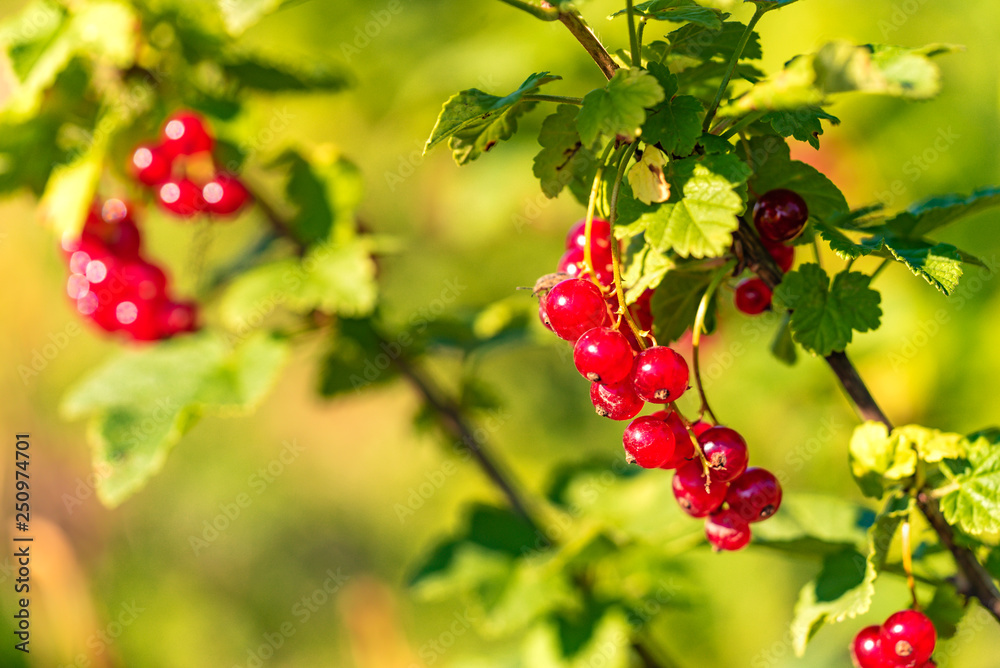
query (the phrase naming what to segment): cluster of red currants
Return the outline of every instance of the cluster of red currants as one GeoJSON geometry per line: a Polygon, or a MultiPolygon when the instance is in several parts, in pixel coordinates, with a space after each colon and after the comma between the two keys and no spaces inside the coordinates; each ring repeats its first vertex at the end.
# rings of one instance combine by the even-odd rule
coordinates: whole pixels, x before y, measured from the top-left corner
{"type": "Polygon", "coordinates": [[[92,209],[78,238],[64,239],[62,245],[67,258],[70,273],[67,283],[67,291],[79,313],[88,317],[104,331],[120,332],[138,341],[158,340],[196,330],[197,308],[194,303],[174,301],[169,294],[166,276],[162,269],[142,256],[140,233],[127,205],[121,200],[110,199],[92,209]]]}
{"type": "MultiPolygon", "coordinates": [[[[782,492],[776,476],[761,468],[748,468],[748,448],[743,438],[732,429],[699,421],[691,423],[673,407],[636,418],[646,403],[673,404],[688,388],[689,368],[684,358],[670,347],[656,345],[646,348],[641,344],[624,317],[615,319],[619,311],[614,293],[613,267],[604,266],[605,258],[611,264],[611,228],[606,221],[594,219],[591,231],[591,259],[596,269],[588,273],[583,259],[586,245],[585,220],[572,226],[567,238],[568,250],[559,263],[560,272],[540,279],[535,290],[540,297],[539,314],[543,323],[559,337],[574,343],[574,363],[581,374],[591,382],[590,397],[598,414],[615,420],[633,420],[624,430],[623,441],[627,459],[645,468],[676,469],[673,480],[673,492],[683,510],[694,517],[705,518],[708,541],[718,550],[737,550],[747,545],[751,537],[750,523],[768,518],[779,508],[782,492]]],[[[630,313],[642,331],[648,330],[652,321],[648,294],[630,313]]]]}
{"type": "Polygon", "coordinates": [[[214,174],[201,185],[193,180],[195,170],[189,169],[190,163],[198,160],[198,156],[207,156],[210,162],[214,140],[201,116],[189,111],[182,111],[171,116],[164,125],[159,143],[141,144],[133,151],[130,166],[133,177],[140,183],[156,190],[156,200],[166,211],[183,218],[191,218],[203,212],[219,216],[230,216],[239,211],[249,199],[249,192],[235,175],[219,171],[213,165],[214,174]]]}
{"type": "MultiPolygon", "coordinates": [[[[784,189],[776,189],[767,192],[759,198],[754,208],[753,220],[763,245],[783,273],[790,271],[794,261],[794,247],[786,244],[801,233],[808,219],[808,209],[804,200],[795,192],[784,189]]],[[[759,315],[771,306],[772,294],[767,285],[758,277],[751,277],[743,280],[737,285],[735,293],[735,304],[740,311],[749,315],[759,315]]]]}
{"type": "Polygon", "coordinates": [[[933,668],[937,664],[931,659],[936,643],[936,631],[929,617],[916,610],[904,610],[891,615],[881,626],[873,625],[862,629],[856,636],[852,645],[852,657],[857,668],[933,668]]]}

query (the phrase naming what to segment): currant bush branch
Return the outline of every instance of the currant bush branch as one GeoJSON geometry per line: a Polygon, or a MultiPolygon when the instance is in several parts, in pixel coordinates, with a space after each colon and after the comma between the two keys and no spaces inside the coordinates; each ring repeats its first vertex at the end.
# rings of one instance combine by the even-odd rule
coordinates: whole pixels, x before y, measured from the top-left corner
{"type": "Polygon", "coordinates": [[[729,62],[721,83],[713,102],[707,112],[703,124],[703,132],[708,132],[723,97],[726,91],[756,25],[762,17],[768,10],[758,5],[752,17],[748,23],[739,41],[729,62]]]}
{"type": "MultiPolygon", "coordinates": [[[[916,493],[916,505],[953,557],[959,574],[958,590],[968,596],[976,598],[995,619],[1000,623],[1000,592],[991,575],[970,549],[958,543],[954,528],[945,520],[932,490],[918,489],[916,493]]],[[[882,410],[852,363],[844,352],[833,352],[824,359],[837,377],[859,416],[862,420],[879,422],[891,430],[892,424],[882,410]]],[[[749,265],[755,268],[762,280],[773,290],[781,281],[780,271],[749,225],[742,219],[734,237],[740,251],[749,265]]]]}

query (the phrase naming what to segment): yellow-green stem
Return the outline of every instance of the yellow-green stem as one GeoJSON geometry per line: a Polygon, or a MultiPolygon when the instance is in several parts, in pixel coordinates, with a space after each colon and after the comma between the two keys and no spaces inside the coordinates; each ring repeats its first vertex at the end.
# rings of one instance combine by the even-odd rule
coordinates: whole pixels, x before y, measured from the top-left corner
{"type": "Polygon", "coordinates": [[[596,203],[603,177],[604,168],[610,154],[614,147],[615,142],[612,140],[608,144],[599,160],[597,173],[594,180],[589,198],[585,222],[585,235],[584,256],[585,272],[593,273],[592,253],[591,250],[592,226],[596,203]]]}
{"type": "Polygon", "coordinates": [[[726,276],[731,273],[736,264],[736,260],[734,258],[721,268],[713,278],[701,299],[692,330],[692,355],[694,371],[695,383],[701,402],[701,413],[707,412],[713,423],[718,424],[718,420],[710,406],[702,382],[700,370],[700,338],[705,326],[705,319],[707,315],[708,306],[717,289],[726,276]]]}
{"type": "Polygon", "coordinates": [[[617,203],[621,183],[628,165],[638,146],[638,139],[627,148],[619,166],[613,186],[611,195],[609,220],[611,231],[611,243],[614,287],[621,315],[633,333],[641,349],[646,349],[645,336],[633,319],[628,309],[622,285],[620,248],[617,240],[614,235],[614,227],[617,216],[617,203]]]}

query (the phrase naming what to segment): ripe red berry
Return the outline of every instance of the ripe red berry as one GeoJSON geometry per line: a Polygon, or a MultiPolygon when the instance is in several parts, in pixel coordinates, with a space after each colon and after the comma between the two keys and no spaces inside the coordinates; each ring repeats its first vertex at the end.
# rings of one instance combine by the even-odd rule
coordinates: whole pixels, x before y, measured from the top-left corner
{"type": "Polygon", "coordinates": [[[795,250],[793,246],[778,242],[773,242],[762,238],[763,245],[783,273],[787,273],[792,267],[794,263],[795,250]]]}
{"type": "Polygon", "coordinates": [[[851,646],[851,654],[856,668],[894,668],[893,663],[884,657],[880,641],[880,627],[875,625],[863,628],[855,637],[851,646]]]}
{"type": "Polygon", "coordinates": [[[730,509],[724,509],[711,514],[706,521],[705,530],[707,539],[716,551],[736,551],[746,546],[751,541],[751,530],[748,523],[730,509]]]}
{"type": "Polygon", "coordinates": [[[162,337],[167,338],[183,333],[197,331],[197,305],[192,302],[172,302],[168,301],[162,303],[156,313],[156,328],[162,337]]]}
{"type": "Polygon", "coordinates": [[[553,331],[561,338],[575,342],[586,331],[595,327],[601,327],[611,323],[603,296],[600,290],[593,282],[582,279],[568,279],[559,283],[550,290],[544,299],[546,313],[553,331]]]}
{"type": "Polygon", "coordinates": [[[167,280],[165,274],[159,267],[143,260],[139,260],[121,266],[118,270],[127,290],[136,295],[140,300],[149,301],[155,301],[164,298],[167,280]]]}
{"type": "Polygon", "coordinates": [[[242,182],[234,176],[228,175],[220,175],[205,185],[202,189],[202,196],[206,204],[206,209],[211,213],[219,215],[230,215],[235,213],[246,204],[250,196],[242,182]]]}
{"type": "Polygon", "coordinates": [[[158,201],[164,209],[180,217],[190,218],[204,211],[207,205],[202,196],[201,189],[186,177],[181,179],[167,181],[160,186],[158,192],[158,201]]]}
{"type": "Polygon", "coordinates": [[[691,424],[691,428],[696,436],[700,436],[706,431],[713,426],[709,423],[699,419],[691,424]]]}
{"type": "Polygon", "coordinates": [[[663,346],[657,346],[646,349],[637,355],[632,372],[632,380],[637,394],[646,401],[654,403],[668,403],[676,400],[683,394],[687,387],[689,376],[688,366],[683,357],[670,348],[663,346]]]}
{"type": "Polygon", "coordinates": [[[745,441],[736,431],[729,428],[716,426],[707,430],[698,437],[704,455],[709,465],[709,473],[713,480],[721,482],[729,482],[740,476],[747,469],[748,451],[745,441]]]}
{"type": "Polygon", "coordinates": [[[747,469],[744,473],[731,482],[726,499],[728,506],[748,523],[760,521],[769,517],[775,513],[780,506],[782,495],[782,489],[776,477],[764,468],[752,467],[747,469]]]}
{"type": "Polygon", "coordinates": [[[669,423],[653,415],[636,418],[624,429],[623,444],[629,460],[644,468],[657,468],[673,458],[674,450],[674,434],[669,423]]]}
{"type": "Polygon", "coordinates": [[[648,331],[652,328],[653,322],[653,317],[651,307],[651,301],[654,291],[646,289],[640,296],[631,306],[630,310],[637,324],[641,330],[648,331]]]}
{"type": "Polygon", "coordinates": [[[628,420],[634,417],[642,410],[644,403],[635,393],[630,381],[627,379],[619,383],[610,385],[598,383],[592,383],[590,393],[591,399],[598,415],[615,420],[628,420]]]}
{"type": "Polygon", "coordinates": [[[677,469],[672,481],[673,492],[681,508],[688,514],[694,517],[703,517],[707,516],[719,508],[725,499],[728,486],[724,483],[705,478],[702,462],[698,460],[694,460],[677,469]]]}
{"type": "Polygon", "coordinates": [[[175,114],[168,119],[164,126],[161,147],[166,156],[192,155],[212,149],[214,143],[201,116],[189,111],[183,111],[175,114]]]}
{"type": "Polygon", "coordinates": [[[578,370],[590,381],[611,384],[620,382],[628,377],[633,364],[633,350],[626,338],[616,330],[608,327],[598,327],[587,331],[577,341],[574,348],[574,362],[578,370]]]}
{"type": "Polygon", "coordinates": [[[162,303],[158,300],[144,300],[133,294],[128,294],[114,304],[114,317],[119,325],[120,329],[137,341],[153,341],[161,338],[161,334],[157,324],[157,315],[162,303]]]}
{"type": "Polygon", "coordinates": [[[748,315],[757,315],[768,309],[772,301],[772,292],[760,278],[752,277],[742,281],[737,285],[735,293],[735,304],[740,311],[748,315]]]}
{"type": "MultiPolygon", "coordinates": [[[[613,267],[610,249],[594,249],[592,256],[594,277],[605,287],[612,285],[614,281],[613,267]]],[[[560,259],[556,270],[576,277],[580,277],[585,266],[584,251],[580,248],[571,248],[566,251],[560,259]]]]}
{"type": "MultiPolygon", "coordinates": [[[[594,218],[592,222],[592,251],[602,248],[610,251],[611,235],[610,223],[606,220],[598,218],[594,218]]],[[[571,249],[575,248],[583,250],[586,244],[586,219],[584,218],[576,222],[569,230],[566,237],[566,248],[571,249]]]]}
{"type": "Polygon", "coordinates": [[[930,659],[936,643],[936,631],[930,619],[921,612],[914,610],[903,610],[892,615],[883,623],[880,633],[880,639],[883,655],[898,666],[920,665],[930,659]]]}
{"type": "Polygon", "coordinates": [[[124,258],[135,258],[140,250],[141,240],[139,231],[129,214],[128,206],[121,200],[109,199],[99,208],[95,207],[89,213],[79,237],[63,239],[62,249],[70,256],[81,250],[94,255],[109,254],[124,258]]]}
{"type": "Polygon", "coordinates": [[[676,469],[695,459],[696,455],[694,443],[682,419],[674,410],[659,410],[650,415],[666,422],[674,436],[674,451],[672,457],[659,466],[663,469],[676,469]]]}
{"type": "Polygon", "coordinates": [[[795,192],[785,189],[775,189],[766,193],[759,198],[754,208],[753,220],[761,238],[775,242],[783,242],[791,240],[801,232],[808,219],[808,209],[805,201],[795,192]]]}
{"type": "Polygon", "coordinates": [[[130,163],[130,170],[134,178],[141,183],[148,186],[153,186],[169,179],[172,171],[172,158],[165,153],[161,147],[149,144],[141,144],[133,152],[130,163]]]}
{"type": "Polygon", "coordinates": [[[583,268],[584,260],[584,254],[582,250],[578,248],[570,248],[561,257],[557,266],[557,272],[565,273],[572,277],[580,277],[583,268]]]}

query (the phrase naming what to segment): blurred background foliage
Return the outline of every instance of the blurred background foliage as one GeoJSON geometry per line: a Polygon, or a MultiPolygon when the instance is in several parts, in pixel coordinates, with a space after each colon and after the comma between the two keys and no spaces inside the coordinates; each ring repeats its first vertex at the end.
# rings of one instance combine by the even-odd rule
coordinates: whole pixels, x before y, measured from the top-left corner
{"type": "MultiPolygon", "coordinates": [[[[62,338],[76,320],[64,292],[65,270],[51,231],[37,224],[34,199],[21,195],[0,201],[0,262],[6,277],[0,297],[7,327],[0,342],[0,420],[4,434],[32,433],[36,543],[33,653],[29,657],[0,646],[3,666],[360,666],[502,665],[506,647],[486,644],[472,629],[479,612],[460,600],[416,601],[405,585],[418,556],[461,523],[469,501],[501,501],[478,470],[432,432],[412,426],[419,401],[405,384],[390,384],[328,402],[316,396],[319,339],[300,346],[271,396],[252,418],[204,420],[179,446],[147,488],[112,512],[95,499],[83,425],[62,421],[56,408],[65,389],[119,345],[86,328],[62,338]],[[205,548],[190,543],[242,495],[251,500],[205,548]],[[65,340],[36,376],[17,373],[54,340],[65,340]]],[[[569,197],[546,201],[530,173],[540,112],[524,120],[529,130],[497,148],[490,157],[458,170],[445,150],[423,157],[420,150],[444,99],[465,87],[505,94],[532,72],[547,70],[565,77],[545,92],[578,96],[602,83],[602,75],[561,25],[541,23],[498,2],[293,2],[248,31],[242,40],[292,61],[339,60],[352,69],[357,85],[338,95],[256,97],[219,132],[255,137],[259,151],[277,153],[283,145],[334,145],[359,165],[367,187],[360,215],[367,229],[397,238],[399,251],[380,259],[383,314],[401,325],[434,313],[473,310],[505,297],[553,269],[562,251],[563,233],[583,212],[569,197]]],[[[844,123],[826,131],[821,151],[797,144],[793,154],[829,173],[855,207],[882,199],[892,210],[937,193],[964,192],[1000,182],[1000,104],[995,36],[1000,33],[1000,12],[987,0],[955,6],[918,0],[887,2],[808,0],[769,15],[760,26],[766,70],[831,38],[916,45],[939,41],[966,45],[967,52],[940,60],[945,85],[939,99],[919,104],[876,98],[852,99],[831,109],[844,123]]],[[[1000,400],[992,382],[1000,367],[995,333],[1000,325],[1000,284],[973,268],[951,299],[894,266],[880,278],[885,324],[878,332],[856,337],[854,359],[891,418],[964,433],[995,423],[1000,400]]],[[[786,631],[798,590],[819,567],[761,547],[720,557],[703,547],[676,558],[676,572],[661,576],[668,595],[653,633],[680,666],[844,666],[849,637],[905,603],[903,582],[883,577],[874,609],[861,620],[824,629],[802,659],[794,659],[786,631]]],[[[726,306],[702,364],[719,418],[744,432],[756,462],[780,474],[787,490],[817,492],[861,500],[846,465],[846,444],[856,418],[821,361],[806,358],[791,369],[776,364],[767,351],[770,332],[726,306]]],[[[540,334],[536,342],[491,347],[463,361],[439,355],[430,371],[443,381],[470,373],[499,400],[488,439],[531,490],[544,491],[560,465],[588,460],[621,461],[620,425],[596,418],[565,346],[540,334]]],[[[173,279],[193,290],[190,269],[206,232],[168,223],[151,208],[146,218],[147,247],[172,268],[173,279]]],[[[1000,630],[976,613],[942,654],[941,666],[994,667],[1000,630]]],[[[939,238],[975,252],[996,269],[1000,259],[995,213],[946,230],[939,238]]],[[[604,19],[619,3],[594,0],[581,9],[606,43],[625,45],[625,24],[604,19]]],[[[258,221],[242,221],[214,233],[209,257],[231,253],[258,221]]],[[[4,619],[10,620],[11,561],[0,558],[4,619]]],[[[25,2],[0,0],[0,17],[14,14],[25,2]]],[[[1,462],[4,499],[11,490],[8,457],[1,462]]]]}

